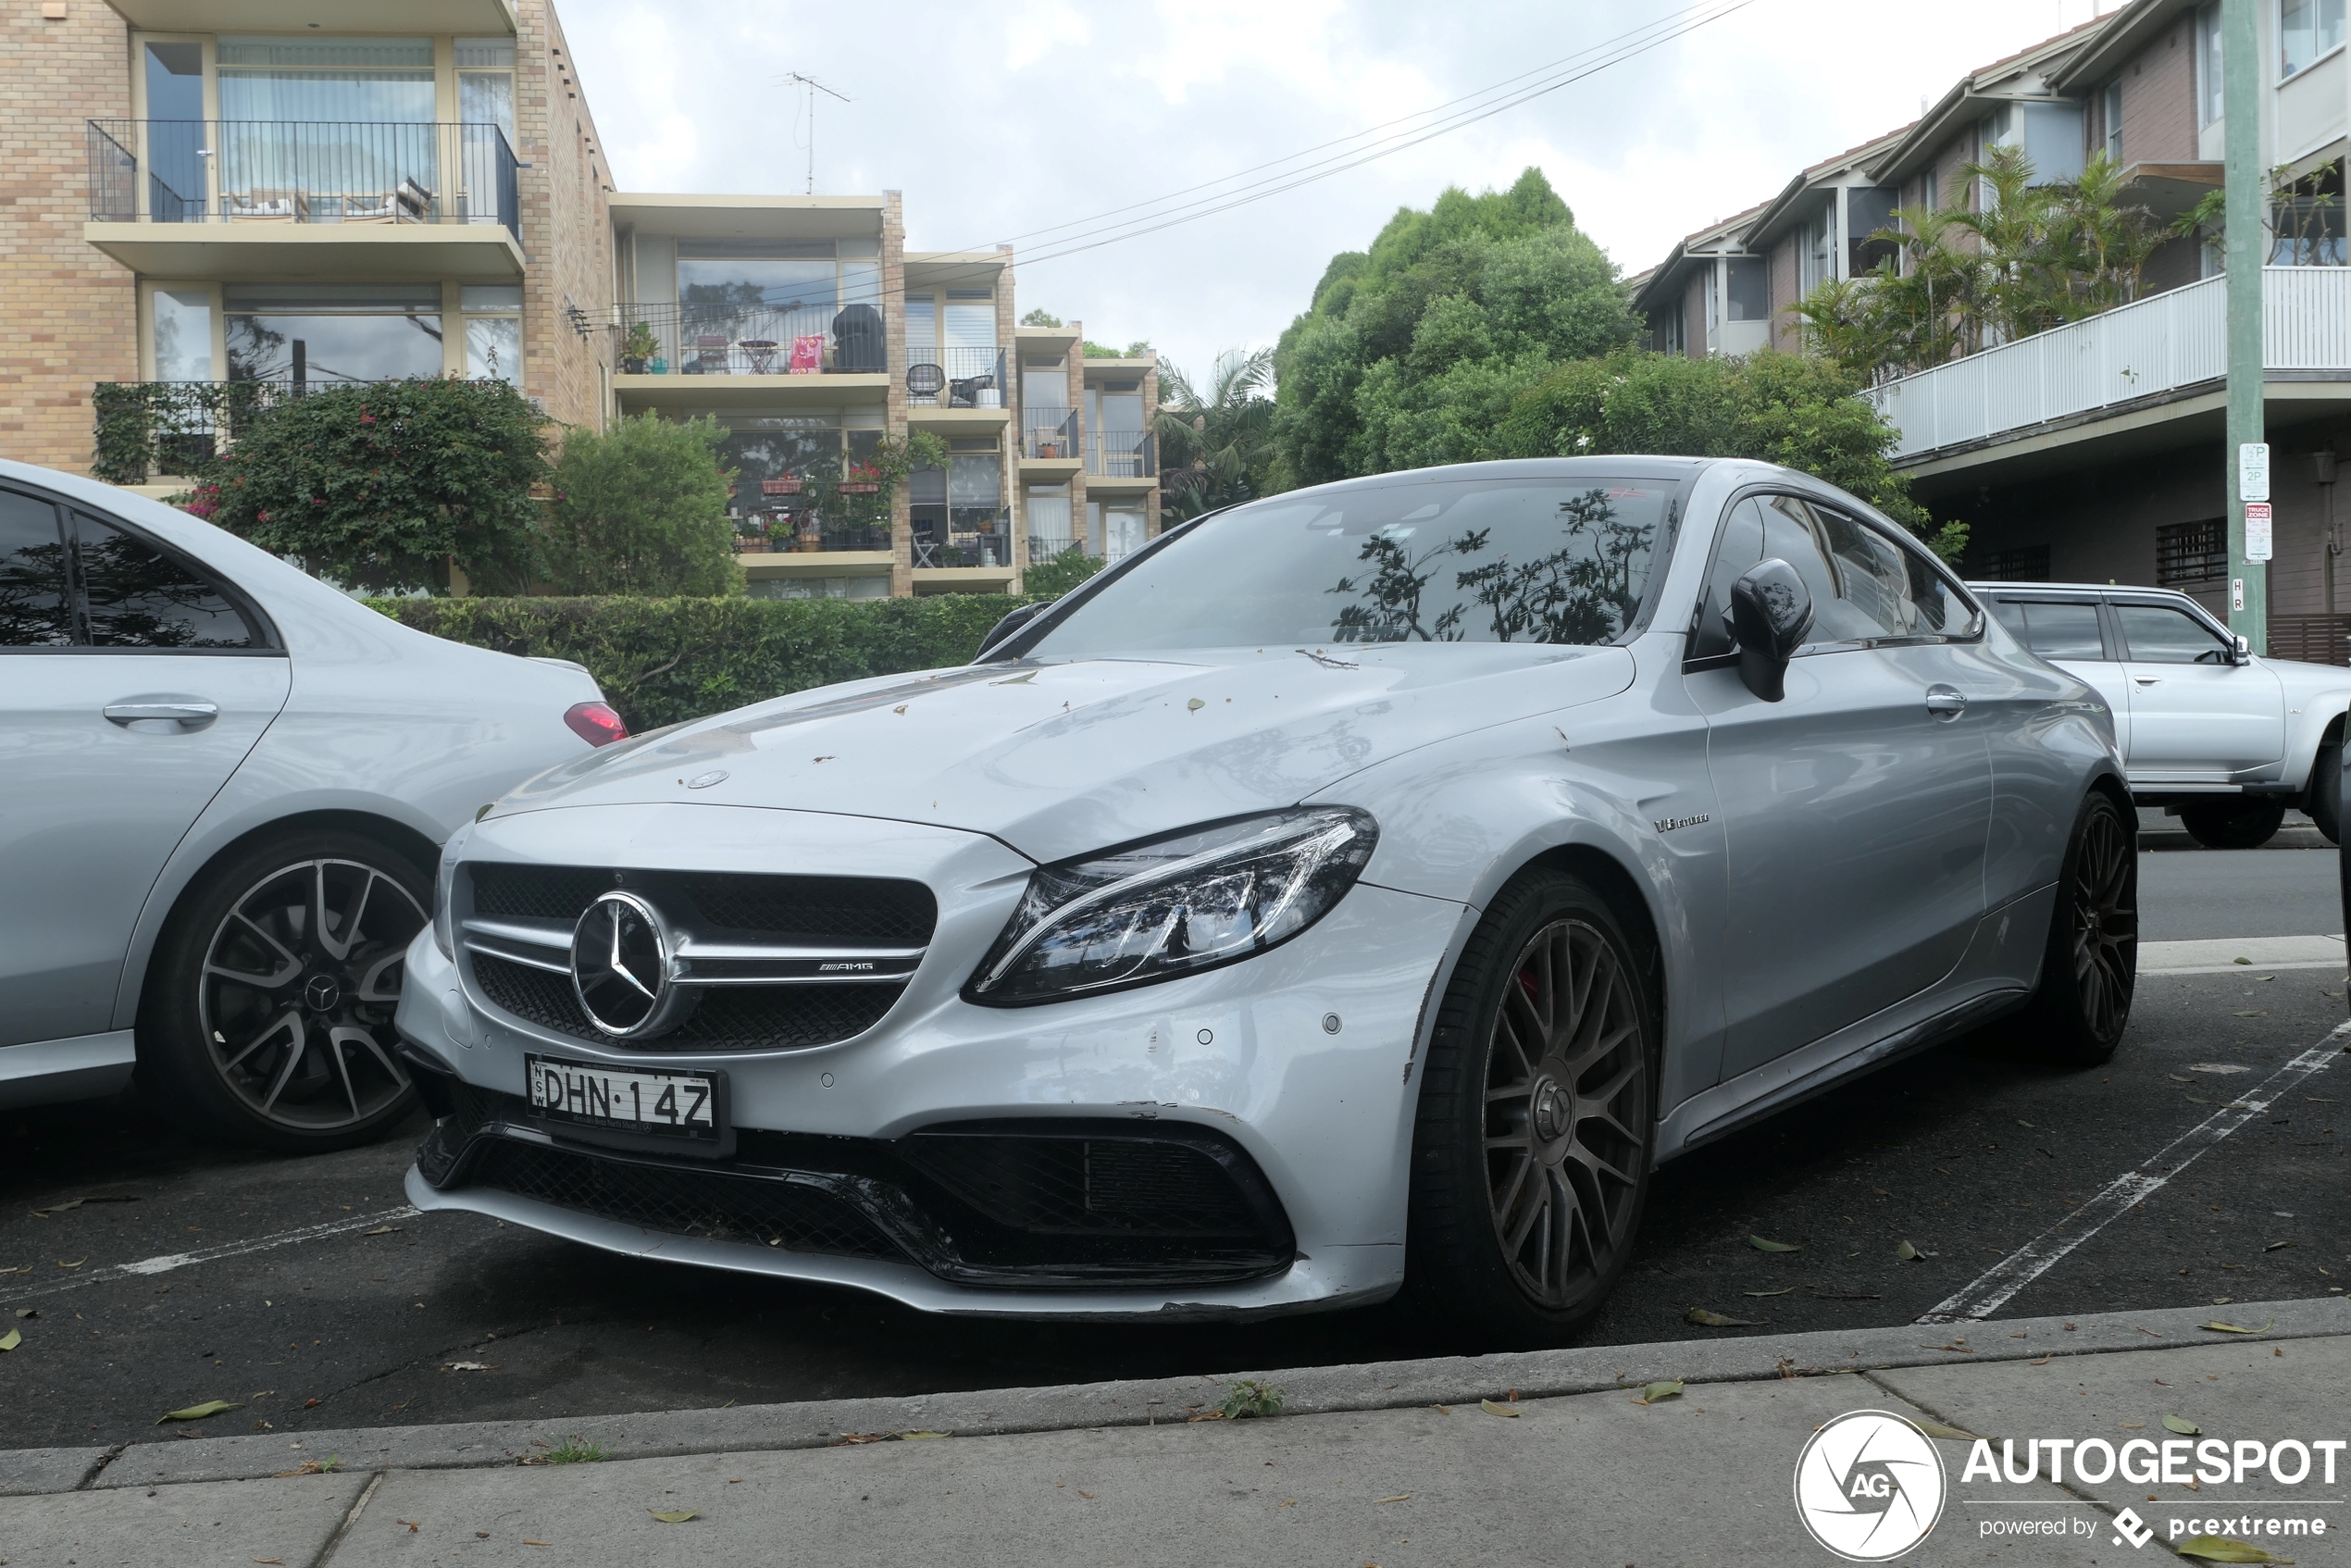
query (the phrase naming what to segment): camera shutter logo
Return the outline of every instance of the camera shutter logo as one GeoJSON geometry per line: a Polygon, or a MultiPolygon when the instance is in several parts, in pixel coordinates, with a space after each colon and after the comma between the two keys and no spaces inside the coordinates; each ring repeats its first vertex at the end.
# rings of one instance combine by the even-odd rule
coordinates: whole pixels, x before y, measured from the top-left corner
{"type": "Polygon", "coordinates": [[[1858,1411],[1837,1417],[1814,1433],[1799,1457],[1793,1489],[1799,1517],[1815,1540],[1832,1554],[1853,1562],[1878,1562],[1898,1558],[1922,1541],[1936,1524],[1946,1500],[1947,1480],[1939,1454],[1922,1430],[1903,1417],[1881,1411],[1858,1411]]]}

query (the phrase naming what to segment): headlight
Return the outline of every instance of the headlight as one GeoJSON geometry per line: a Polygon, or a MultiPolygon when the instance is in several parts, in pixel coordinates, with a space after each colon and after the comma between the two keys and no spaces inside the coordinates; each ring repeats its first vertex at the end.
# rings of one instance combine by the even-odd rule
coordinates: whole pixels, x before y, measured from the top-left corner
{"type": "Polygon", "coordinates": [[[1378,835],[1374,818],[1359,809],[1306,808],[1215,825],[1035,872],[1015,913],[965,989],[967,1000],[995,1006],[1032,1004],[1148,984],[1250,957],[1300,934],[1338,902],[1367,864],[1378,835]]]}
{"type": "Polygon", "coordinates": [[[462,827],[444,846],[437,869],[432,921],[436,945],[444,958],[454,961],[454,953],[452,894],[461,845],[468,831],[462,827]]]}

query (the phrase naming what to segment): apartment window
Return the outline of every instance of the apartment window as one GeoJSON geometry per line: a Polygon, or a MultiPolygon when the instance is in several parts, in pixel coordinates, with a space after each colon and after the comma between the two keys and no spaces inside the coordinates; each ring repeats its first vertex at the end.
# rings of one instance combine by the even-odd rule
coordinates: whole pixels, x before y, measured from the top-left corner
{"type": "Polygon", "coordinates": [[[522,304],[521,285],[466,285],[461,288],[467,377],[478,380],[498,380],[520,386],[523,367],[520,314],[522,304]]]}
{"type": "Polygon", "coordinates": [[[2282,0],[2280,10],[2280,79],[2290,78],[2342,46],[2345,36],[2345,0],[2282,0]]]}
{"type": "Polygon", "coordinates": [[[1089,553],[1113,563],[1138,549],[1147,541],[1148,519],[1145,511],[1132,504],[1088,502],[1089,553]]]}
{"type": "Polygon", "coordinates": [[[1030,487],[1024,495],[1029,564],[1039,564],[1072,547],[1075,541],[1070,486],[1030,487]]]}
{"type": "Polygon", "coordinates": [[[767,365],[800,371],[880,373],[887,369],[886,342],[880,307],[877,242],[854,240],[803,242],[733,240],[678,240],[676,265],[679,323],[678,358],[680,373],[740,373],[753,352],[765,355],[767,365]]]}
{"type": "Polygon", "coordinates": [[[1832,193],[1831,200],[1823,202],[1815,217],[1808,220],[1799,237],[1798,262],[1798,294],[1807,295],[1820,283],[1835,277],[1834,253],[1835,205],[1832,193]]]}
{"type": "Polygon", "coordinates": [[[2199,127],[2208,127],[2222,119],[2224,106],[2220,4],[2215,0],[2201,6],[2196,19],[2196,83],[2199,127]]]}
{"type": "Polygon", "coordinates": [[[1677,298],[1656,312],[1652,345],[1656,352],[1672,355],[1686,354],[1686,345],[1684,302],[1677,298]]]}
{"type": "Polygon", "coordinates": [[[2228,560],[2224,519],[2212,519],[2158,526],[2157,532],[2157,579],[2158,587],[2183,587],[2220,581],[2227,577],[2228,560]]]}
{"type": "Polygon", "coordinates": [[[916,288],[907,290],[905,309],[908,363],[939,366],[947,383],[939,400],[956,406],[1002,406],[1005,373],[997,338],[996,307],[992,288],[916,288]]]}
{"type": "Polygon", "coordinates": [[[168,288],[158,286],[151,291],[150,300],[154,379],[166,381],[210,381],[215,380],[213,342],[214,296],[210,287],[168,288]]]}
{"type": "Polygon", "coordinates": [[[2108,158],[2118,164],[2122,161],[2122,84],[2119,80],[2107,85],[2102,96],[2102,108],[2104,139],[2103,151],[2108,158]]]}
{"type": "Polygon", "coordinates": [[[516,139],[514,82],[515,46],[512,39],[460,39],[454,41],[457,78],[459,119],[466,123],[497,125],[511,146],[516,139]]]}
{"type": "Polygon", "coordinates": [[[1847,189],[1847,278],[1859,278],[1871,272],[1884,259],[1896,256],[1899,249],[1894,242],[1872,237],[1892,225],[1900,192],[1893,187],[1857,186],[1847,189]]]}
{"type": "Polygon", "coordinates": [[[222,289],[229,380],[289,381],[298,386],[441,375],[444,366],[440,285],[300,284],[230,285],[222,289]]]}
{"type": "Polygon", "coordinates": [[[2351,257],[2346,252],[2345,219],[2340,194],[2299,195],[2273,202],[2271,250],[2269,266],[2345,266],[2351,257]]]}
{"type": "Polygon", "coordinates": [[[2042,582],[2050,579],[2050,550],[2046,544],[2005,549],[1993,553],[1984,575],[1989,580],[2042,582]]]}
{"type": "Polygon", "coordinates": [[[1735,256],[1726,259],[1727,283],[1727,318],[1732,321],[1763,321],[1769,317],[1769,284],[1768,263],[1764,257],[1735,256]]]}
{"type": "Polygon", "coordinates": [[[217,44],[221,119],[230,121],[404,123],[430,123],[436,118],[433,47],[429,38],[285,37],[222,37],[217,44]]]}

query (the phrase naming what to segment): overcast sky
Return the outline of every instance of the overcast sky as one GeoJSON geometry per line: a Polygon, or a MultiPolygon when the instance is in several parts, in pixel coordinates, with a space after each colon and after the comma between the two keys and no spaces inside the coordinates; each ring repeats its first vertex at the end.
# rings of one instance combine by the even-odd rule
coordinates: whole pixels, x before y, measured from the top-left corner
{"type": "MultiPolygon", "coordinates": [[[[804,110],[786,72],[815,75],[852,100],[818,99],[815,189],[831,193],[903,191],[910,249],[962,249],[1009,241],[1032,255],[1052,237],[1039,231],[1188,188],[1471,93],[1680,10],[1688,0],[1493,0],[1442,6],[1379,0],[1186,0],[1182,3],[816,4],[799,0],[558,0],[620,189],[639,193],[799,193],[808,182],[804,110]]],[[[1768,197],[1799,168],[1910,120],[1960,74],[2117,6],[2119,0],[1753,0],[1745,9],[1520,107],[1313,184],[1149,235],[1021,268],[1017,302],[1083,321],[1095,341],[1147,340],[1196,375],[1224,348],[1271,342],[1300,310],[1333,253],[1363,248],[1399,205],[1425,207],[1445,186],[1500,187],[1535,164],[1625,273],[1651,266],[1679,236],[1768,197]]]]}

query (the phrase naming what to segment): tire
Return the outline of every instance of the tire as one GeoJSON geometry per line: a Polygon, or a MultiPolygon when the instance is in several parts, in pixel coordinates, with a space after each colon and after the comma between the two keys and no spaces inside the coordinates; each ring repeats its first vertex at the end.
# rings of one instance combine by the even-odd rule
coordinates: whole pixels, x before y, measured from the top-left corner
{"type": "Polygon", "coordinates": [[[2316,753],[2304,807],[2307,815],[2331,844],[2341,844],[2342,741],[2338,740],[2320,744],[2316,753]]]}
{"type": "Polygon", "coordinates": [[[1425,1067],[1413,1146],[1407,1257],[1406,1298],[1457,1336],[1484,1348],[1535,1348],[1561,1342],[1597,1311],[1622,1273],[1648,1197],[1654,1148],[1659,1039],[1640,955],[1611,905],[1580,878],[1547,869],[1521,875],[1494,902],[1468,942],[1439,1008],[1425,1067]]]}
{"type": "Polygon", "coordinates": [[[2137,853],[2131,818],[2103,792],[2093,791],[2083,805],[2065,852],[2038,985],[2025,1014],[2028,1037],[2043,1057],[2073,1066],[2094,1066],[2110,1060],[2127,1027],[2135,983],[2137,853]]]}
{"type": "Polygon", "coordinates": [[[2272,837],[2283,822],[2286,803],[2273,798],[2256,797],[2252,799],[2233,798],[2190,804],[2180,808],[2183,826],[2197,842],[2208,848],[2240,850],[2258,848],[2272,837]]]}
{"type": "Polygon", "coordinates": [[[175,912],[150,964],[137,1029],[140,1076],[207,1131],[283,1153],[323,1151],[373,1141],[406,1118],[417,1095],[395,1052],[392,1021],[406,945],[429,919],[431,888],[428,873],[379,841],[344,830],[306,828],[269,836],[208,868],[175,912]]]}

